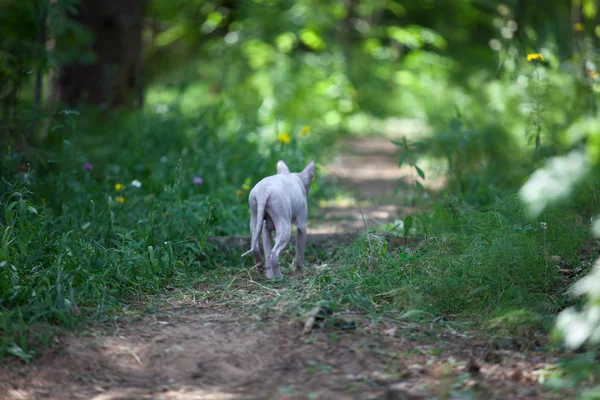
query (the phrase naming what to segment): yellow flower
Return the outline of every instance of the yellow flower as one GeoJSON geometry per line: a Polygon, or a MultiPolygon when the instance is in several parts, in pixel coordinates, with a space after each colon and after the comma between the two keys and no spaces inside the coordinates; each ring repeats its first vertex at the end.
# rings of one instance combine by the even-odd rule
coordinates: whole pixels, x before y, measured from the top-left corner
{"type": "Polygon", "coordinates": [[[247,184],[243,184],[242,187],[242,189],[246,191],[250,190],[250,186],[247,184]]]}
{"type": "Polygon", "coordinates": [[[243,194],[242,190],[239,190],[239,188],[236,192],[237,197],[238,196],[241,196],[243,194]]]}
{"type": "Polygon", "coordinates": [[[593,80],[595,80],[597,78],[598,74],[596,71],[593,71],[591,70],[587,72],[589,78],[593,80]]]}
{"type": "Polygon", "coordinates": [[[291,137],[285,132],[281,132],[278,136],[278,141],[282,143],[283,144],[287,144],[291,142],[291,137]]]}
{"type": "Polygon", "coordinates": [[[310,128],[309,126],[303,126],[301,132],[301,136],[303,137],[309,134],[311,129],[310,128]]]}
{"type": "Polygon", "coordinates": [[[122,196],[117,196],[116,199],[117,202],[123,204],[125,202],[125,198],[122,196]]]}
{"type": "Polygon", "coordinates": [[[544,59],[542,55],[538,53],[532,53],[527,55],[527,61],[531,62],[532,61],[544,61],[544,59]]]}
{"type": "Polygon", "coordinates": [[[117,191],[122,191],[126,188],[125,187],[123,184],[119,183],[116,183],[118,184],[115,184],[114,189],[117,191]]]}
{"type": "Polygon", "coordinates": [[[577,31],[583,31],[584,29],[584,25],[581,23],[575,23],[573,26],[573,28],[577,31]]]}

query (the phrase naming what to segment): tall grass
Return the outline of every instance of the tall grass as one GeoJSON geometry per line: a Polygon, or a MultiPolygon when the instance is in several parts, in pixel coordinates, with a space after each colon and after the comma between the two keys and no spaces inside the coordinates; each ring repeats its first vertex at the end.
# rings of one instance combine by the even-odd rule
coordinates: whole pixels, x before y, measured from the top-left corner
{"type": "Polygon", "coordinates": [[[383,312],[417,310],[433,315],[493,318],[514,310],[527,310],[535,314],[554,314],[569,301],[563,293],[570,281],[563,278],[561,269],[576,269],[580,264],[578,251],[589,236],[586,228],[578,220],[563,213],[547,212],[537,221],[529,221],[517,198],[508,197],[482,209],[474,209],[463,205],[453,212],[449,212],[447,204],[438,206],[436,221],[447,221],[444,232],[429,233],[421,244],[412,250],[388,251],[386,239],[373,234],[367,234],[349,246],[342,248],[335,259],[297,287],[307,305],[321,301],[377,315],[383,312]]]}
{"type": "Polygon", "coordinates": [[[318,138],[291,134],[293,143],[278,143],[273,135],[259,134],[264,128],[235,119],[235,114],[226,114],[227,124],[215,112],[188,119],[178,112],[161,109],[130,116],[113,116],[109,122],[70,111],[61,113],[63,120],[50,130],[46,151],[37,153],[39,157],[10,150],[1,157],[3,176],[0,187],[0,356],[10,353],[26,360],[31,359],[39,343],[47,341],[55,327],[72,325],[88,316],[101,317],[129,301],[159,292],[167,286],[190,287],[216,266],[220,258],[215,257],[204,241],[207,235],[226,235],[246,233],[249,219],[247,201],[248,189],[265,175],[273,174],[277,159],[284,158],[292,168],[299,168],[310,158],[318,156],[318,138]]]}

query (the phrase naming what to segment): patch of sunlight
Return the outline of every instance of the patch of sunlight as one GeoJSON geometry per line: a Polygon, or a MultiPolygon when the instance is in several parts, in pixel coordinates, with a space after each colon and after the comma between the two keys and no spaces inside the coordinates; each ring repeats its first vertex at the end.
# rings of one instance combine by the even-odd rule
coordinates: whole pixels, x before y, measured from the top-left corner
{"type": "Polygon", "coordinates": [[[319,202],[319,207],[324,208],[348,208],[355,207],[358,205],[365,206],[369,202],[365,201],[360,202],[361,204],[351,195],[347,193],[337,193],[334,198],[330,199],[321,199],[319,202]]]}
{"type": "Polygon", "coordinates": [[[174,102],[177,97],[178,89],[162,86],[150,86],[147,90],[145,96],[145,106],[152,110],[156,105],[166,104],[170,104],[174,102]]]}
{"type": "Polygon", "coordinates": [[[174,107],[179,109],[185,116],[194,117],[204,107],[214,101],[214,95],[211,94],[207,84],[200,82],[196,82],[188,85],[182,91],[178,88],[162,85],[150,86],[147,90],[145,97],[145,106],[152,110],[156,110],[161,107],[165,108],[165,111],[174,107]]]}
{"type": "MultiPolygon", "coordinates": [[[[372,232],[377,233],[383,233],[399,237],[403,236],[405,233],[405,225],[403,219],[396,219],[393,221],[372,226],[369,228],[372,232]]],[[[408,232],[408,236],[413,236],[417,235],[421,232],[419,226],[411,226],[408,232]]]]}
{"type": "MultiPolygon", "coordinates": [[[[416,163],[425,174],[425,180],[421,180],[419,179],[422,185],[430,189],[437,189],[441,188],[446,184],[448,171],[448,164],[446,159],[430,157],[431,156],[421,156],[416,163]]],[[[410,173],[412,179],[416,179],[419,176],[413,168],[410,173]]],[[[402,168],[405,170],[412,168],[405,164],[402,168]]]]}
{"type": "Polygon", "coordinates": [[[383,135],[391,139],[398,139],[404,136],[408,139],[413,139],[426,136],[430,133],[430,127],[426,122],[420,119],[408,118],[388,118],[383,121],[383,135]]]}
{"type": "Polygon", "coordinates": [[[444,176],[448,170],[448,164],[446,159],[436,158],[429,156],[421,156],[418,161],[417,165],[426,172],[429,176],[437,178],[444,176]]]}
{"type": "Polygon", "coordinates": [[[231,393],[227,393],[216,390],[194,388],[191,387],[179,389],[170,389],[156,393],[153,391],[141,389],[117,389],[108,391],[91,398],[91,400],[113,400],[134,398],[160,400],[227,400],[239,398],[238,396],[231,393]]]}
{"type": "Polygon", "coordinates": [[[192,117],[197,115],[200,110],[212,102],[212,96],[209,92],[208,85],[201,82],[196,82],[189,85],[182,94],[180,100],[180,105],[182,113],[186,116],[192,117]]]}
{"type": "Polygon", "coordinates": [[[348,120],[348,130],[352,135],[361,136],[383,136],[392,139],[399,139],[403,136],[407,137],[408,139],[422,137],[430,133],[431,130],[427,122],[417,118],[392,118],[380,119],[365,113],[359,112],[350,116],[348,120]]]}

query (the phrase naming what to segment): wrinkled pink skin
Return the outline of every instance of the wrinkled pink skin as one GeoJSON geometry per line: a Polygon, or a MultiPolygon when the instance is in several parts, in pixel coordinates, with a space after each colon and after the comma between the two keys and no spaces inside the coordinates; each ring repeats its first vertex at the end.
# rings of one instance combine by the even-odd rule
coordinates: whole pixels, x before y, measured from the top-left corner
{"type": "Polygon", "coordinates": [[[264,178],[251,191],[249,197],[249,204],[251,211],[250,229],[252,234],[252,240],[251,249],[241,255],[244,257],[252,253],[258,269],[265,270],[267,279],[271,279],[275,277],[282,278],[278,258],[280,253],[288,243],[291,237],[291,224],[297,225],[297,239],[295,264],[297,269],[302,269],[304,262],[304,255],[307,232],[306,226],[307,218],[307,196],[314,173],[315,162],[313,161],[306,166],[302,172],[292,174],[284,161],[277,162],[277,174],[264,178]],[[262,231],[263,255],[261,255],[258,243],[258,236],[262,231]],[[272,231],[276,231],[275,244],[272,245],[272,231]]]}

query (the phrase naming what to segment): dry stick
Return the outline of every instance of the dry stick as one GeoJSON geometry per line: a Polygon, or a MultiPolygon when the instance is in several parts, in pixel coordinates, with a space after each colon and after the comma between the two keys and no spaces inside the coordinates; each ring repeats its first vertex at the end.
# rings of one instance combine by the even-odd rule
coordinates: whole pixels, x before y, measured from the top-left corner
{"type": "Polygon", "coordinates": [[[270,288],[259,283],[255,281],[254,281],[251,277],[250,282],[255,284],[264,289],[272,291],[278,296],[280,296],[280,294],[276,289],[270,288]]]}
{"type": "Polygon", "coordinates": [[[362,221],[365,228],[366,233],[367,232],[369,231],[364,215],[362,211],[362,209],[359,205],[359,211],[361,215],[362,221]]]}
{"type": "Polygon", "coordinates": [[[143,365],[143,364],[140,358],[133,349],[132,350],[130,346],[120,346],[120,349],[126,352],[136,360],[136,361],[139,365],[143,365]]]}
{"type": "Polygon", "coordinates": [[[249,282],[253,283],[264,289],[266,289],[275,292],[276,296],[280,296],[280,294],[276,289],[270,288],[259,283],[253,280],[252,276],[251,276],[249,271],[257,267],[255,266],[250,269],[250,270],[246,270],[247,273],[249,278],[249,282]]]}
{"type": "Polygon", "coordinates": [[[316,321],[316,317],[319,313],[321,310],[321,306],[317,306],[313,308],[309,314],[309,317],[305,323],[303,331],[304,334],[310,333],[316,321]]]}
{"type": "Polygon", "coordinates": [[[443,319],[443,317],[441,316],[436,317],[432,322],[431,322],[429,330],[431,331],[432,330],[435,323],[443,319]]]}

